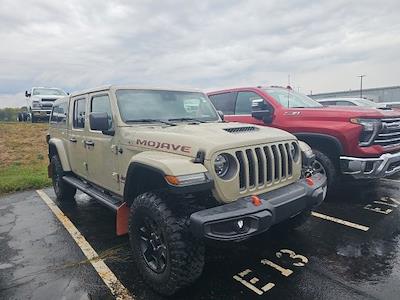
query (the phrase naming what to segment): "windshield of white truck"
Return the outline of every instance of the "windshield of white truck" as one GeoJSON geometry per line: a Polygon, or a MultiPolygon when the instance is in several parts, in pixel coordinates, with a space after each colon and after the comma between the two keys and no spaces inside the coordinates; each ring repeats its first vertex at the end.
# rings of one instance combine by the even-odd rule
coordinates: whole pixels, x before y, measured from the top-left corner
{"type": "Polygon", "coordinates": [[[195,92],[170,91],[160,90],[143,90],[121,89],[116,91],[118,105],[121,116],[124,122],[148,122],[152,121],[156,122],[159,120],[177,122],[193,121],[198,122],[219,121],[219,116],[209,100],[203,93],[195,92]]]}
{"type": "Polygon", "coordinates": [[[59,96],[63,96],[67,95],[65,92],[59,89],[41,88],[34,88],[32,94],[35,95],[44,95],[59,96]]]}
{"type": "Polygon", "coordinates": [[[307,96],[293,91],[293,90],[281,88],[265,88],[264,90],[278,102],[283,106],[287,108],[317,108],[324,106],[312,99],[307,96]]]}

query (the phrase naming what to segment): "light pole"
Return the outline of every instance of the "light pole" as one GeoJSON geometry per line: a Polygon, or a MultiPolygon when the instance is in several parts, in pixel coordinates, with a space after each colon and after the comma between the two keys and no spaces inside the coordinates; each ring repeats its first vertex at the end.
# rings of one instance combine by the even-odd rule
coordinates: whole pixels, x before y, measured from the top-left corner
{"type": "Polygon", "coordinates": [[[362,90],[363,84],[362,86],[363,81],[363,77],[367,76],[365,75],[359,75],[356,77],[360,77],[360,98],[362,98],[362,90]]]}

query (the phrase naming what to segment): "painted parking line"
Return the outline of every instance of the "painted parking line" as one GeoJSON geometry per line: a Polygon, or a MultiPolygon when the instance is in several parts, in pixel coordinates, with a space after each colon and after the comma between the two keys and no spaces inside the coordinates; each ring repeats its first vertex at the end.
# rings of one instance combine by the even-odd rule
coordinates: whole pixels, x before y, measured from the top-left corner
{"type": "Polygon", "coordinates": [[[333,222],[350,227],[360,230],[364,231],[368,231],[369,229],[369,227],[351,222],[334,217],[326,215],[316,212],[312,212],[311,215],[315,217],[316,217],[333,222]]]}
{"type": "MultiPolygon", "coordinates": [[[[257,273],[252,271],[252,270],[248,268],[234,275],[233,278],[247,288],[260,296],[274,288],[277,285],[273,282],[267,282],[261,283],[259,277],[256,277],[257,273]]],[[[309,260],[308,258],[289,249],[282,249],[275,253],[275,258],[270,258],[275,260],[279,260],[286,256],[292,260],[292,266],[299,267],[305,267],[309,260]]],[[[290,269],[281,266],[281,263],[272,261],[268,259],[261,259],[260,263],[263,265],[276,270],[283,276],[287,278],[292,275],[294,271],[290,269]]]]}
{"type": "Polygon", "coordinates": [[[110,290],[111,292],[116,298],[121,300],[126,299],[134,299],[130,294],[126,287],[120,282],[112,271],[108,267],[105,263],[87,241],[84,237],[68,218],[51,199],[43,190],[37,190],[37,192],[41,198],[46,204],[70,234],[94,268],[96,270],[100,277],[110,290]]]}

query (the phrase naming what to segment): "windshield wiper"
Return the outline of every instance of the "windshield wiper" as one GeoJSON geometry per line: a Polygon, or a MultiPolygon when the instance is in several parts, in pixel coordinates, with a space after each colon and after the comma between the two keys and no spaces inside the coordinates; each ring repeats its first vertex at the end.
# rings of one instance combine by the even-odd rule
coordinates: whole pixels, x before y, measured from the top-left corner
{"type": "Polygon", "coordinates": [[[170,121],[193,121],[201,123],[206,123],[206,122],[195,118],[185,117],[181,118],[172,118],[167,120],[170,121]]]}
{"type": "Polygon", "coordinates": [[[166,121],[164,121],[160,119],[155,119],[147,118],[145,119],[139,119],[127,120],[124,122],[135,123],[155,123],[157,122],[165,124],[172,126],[176,126],[177,124],[166,121]]]}

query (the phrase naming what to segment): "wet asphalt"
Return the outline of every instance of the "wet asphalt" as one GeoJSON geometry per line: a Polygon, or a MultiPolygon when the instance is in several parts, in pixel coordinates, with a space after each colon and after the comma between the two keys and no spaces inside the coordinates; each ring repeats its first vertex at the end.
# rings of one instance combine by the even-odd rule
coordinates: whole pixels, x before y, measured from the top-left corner
{"type": "MultiPolygon", "coordinates": [[[[208,244],[206,252],[206,264],[203,274],[195,284],[175,295],[171,299],[366,299],[400,299],[400,176],[395,181],[387,180],[368,182],[348,182],[338,194],[327,199],[316,212],[369,227],[368,232],[312,216],[301,228],[289,233],[275,229],[257,238],[241,243],[214,246],[208,244]]],[[[34,190],[0,198],[0,299],[114,299],[109,291],[74,241],[34,190]]],[[[136,274],[130,254],[127,236],[119,237],[115,235],[115,214],[86,195],[78,194],[75,202],[67,205],[58,203],[51,188],[44,190],[70,219],[119,279],[131,292],[135,299],[165,299],[147,288],[136,274]]]]}

